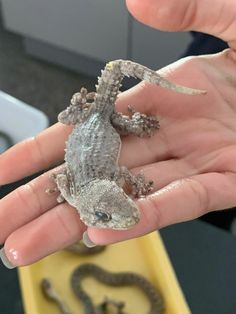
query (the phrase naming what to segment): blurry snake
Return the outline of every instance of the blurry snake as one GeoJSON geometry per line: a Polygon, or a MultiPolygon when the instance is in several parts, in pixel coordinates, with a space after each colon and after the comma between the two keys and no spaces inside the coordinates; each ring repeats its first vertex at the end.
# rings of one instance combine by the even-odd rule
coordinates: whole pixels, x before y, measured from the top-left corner
{"type": "MultiPolygon", "coordinates": [[[[146,279],[141,275],[131,272],[125,272],[111,273],[96,265],[95,264],[85,263],[76,268],[71,275],[71,285],[75,295],[79,298],[83,305],[84,309],[84,314],[108,314],[108,311],[111,306],[116,310],[115,314],[126,314],[123,310],[125,306],[124,302],[115,301],[108,298],[106,298],[98,305],[94,305],[91,298],[83,288],[81,283],[84,278],[91,276],[103,283],[112,286],[120,286],[133,285],[141,288],[148,298],[150,303],[150,308],[147,314],[162,314],[164,310],[164,303],[160,294],[154,286],[146,279]]],[[[56,292],[49,279],[44,278],[41,283],[42,290],[46,296],[57,304],[62,314],[73,314],[69,307],[57,292],[56,292]]]]}
{"type": "MultiPolygon", "coordinates": [[[[145,278],[141,275],[131,272],[123,272],[113,273],[106,270],[97,265],[90,263],[86,263],[77,267],[73,272],[71,276],[71,286],[73,291],[83,304],[84,310],[84,314],[108,314],[112,306],[114,314],[126,314],[123,310],[125,306],[125,303],[106,298],[99,304],[95,306],[91,298],[83,288],[82,283],[83,279],[87,277],[93,277],[97,280],[107,285],[114,286],[124,286],[131,285],[139,287],[146,295],[150,303],[149,312],[144,314],[162,314],[164,310],[164,302],[158,290],[145,278]]],[[[73,314],[63,299],[58,295],[49,279],[44,278],[41,283],[42,290],[46,296],[57,304],[62,314],[73,314]]],[[[105,249],[105,247],[100,247],[89,249],[81,242],[78,242],[66,249],[75,253],[84,255],[91,254],[95,254],[105,249]]]]}
{"type": "Polygon", "coordinates": [[[115,273],[109,272],[98,266],[94,264],[87,263],[81,265],[74,270],[71,276],[71,285],[73,290],[75,294],[81,301],[84,307],[84,314],[106,314],[108,305],[113,304],[117,309],[117,314],[126,314],[123,312],[124,302],[117,302],[107,299],[105,299],[103,303],[95,307],[89,295],[85,291],[82,286],[81,283],[84,278],[91,276],[103,283],[112,286],[124,286],[131,285],[139,287],[146,295],[148,297],[150,304],[150,308],[147,314],[159,314],[163,313],[164,309],[164,303],[162,298],[160,294],[154,286],[146,279],[142,276],[138,274],[131,272],[121,272],[115,273]]]}

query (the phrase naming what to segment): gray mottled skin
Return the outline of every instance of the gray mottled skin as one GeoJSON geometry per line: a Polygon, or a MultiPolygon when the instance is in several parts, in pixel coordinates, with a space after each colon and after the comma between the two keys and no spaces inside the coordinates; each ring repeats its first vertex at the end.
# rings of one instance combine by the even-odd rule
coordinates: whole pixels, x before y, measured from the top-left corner
{"type": "Polygon", "coordinates": [[[87,277],[91,276],[95,278],[99,281],[107,285],[118,287],[127,286],[135,286],[141,289],[145,294],[149,300],[150,306],[148,314],[160,314],[164,313],[164,301],[160,293],[146,278],[139,274],[132,272],[117,272],[119,273],[110,272],[94,264],[87,263],[81,265],[74,270],[71,276],[71,284],[74,294],[80,299],[83,304],[85,314],[104,314],[108,312],[104,310],[109,303],[117,303],[113,305],[117,308],[117,314],[126,314],[123,310],[125,303],[121,302],[117,302],[110,300],[104,300],[104,309],[100,306],[95,306],[91,298],[88,293],[84,289],[82,283],[83,279],[87,277]]]}
{"type": "Polygon", "coordinates": [[[64,199],[79,211],[81,220],[88,226],[93,226],[101,228],[127,229],[139,222],[139,211],[134,201],[123,189],[124,183],[128,184],[134,197],[145,196],[152,188],[152,182],[146,182],[142,174],[135,176],[130,173],[127,168],[118,166],[118,161],[121,144],[120,134],[133,134],[139,136],[151,136],[153,132],[160,127],[157,118],[136,112],[129,107],[131,118],[115,111],[115,102],[124,76],[131,76],[170,89],[174,91],[191,95],[203,94],[205,91],[198,90],[176,85],[161,77],[158,73],[131,61],[117,60],[108,63],[99,78],[95,93],[90,93],[84,88],[73,96],[70,106],[58,115],[59,121],[65,124],[73,124],[74,128],[66,144],[65,163],[64,171],[54,176],[58,188],[61,193],[59,200],[64,199]]]}

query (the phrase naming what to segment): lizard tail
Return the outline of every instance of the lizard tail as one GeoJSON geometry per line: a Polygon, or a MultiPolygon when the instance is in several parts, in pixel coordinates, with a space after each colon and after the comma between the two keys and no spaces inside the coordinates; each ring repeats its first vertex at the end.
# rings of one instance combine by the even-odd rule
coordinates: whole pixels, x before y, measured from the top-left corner
{"type": "Polygon", "coordinates": [[[96,96],[95,101],[97,110],[104,115],[110,116],[114,109],[114,105],[121,85],[121,81],[123,80],[124,76],[137,78],[143,80],[152,84],[155,84],[179,93],[190,95],[198,95],[207,93],[205,90],[195,89],[175,84],[164,78],[159,74],[157,72],[137,63],[127,60],[122,60],[121,59],[107,63],[104,70],[103,69],[101,77],[98,77],[98,85],[96,85],[96,96]]]}
{"type": "Polygon", "coordinates": [[[111,70],[117,66],[120,70],[121,74],[128,77],[130,76],[142,80],[146,81],[150,83],[160,85],[161,87],[169,89],[179,93],[181,93],[189,95],[193,95],[206,94],[206,90],[195,89],[175,84],[164,78],[159,74],[157,72],[137,63],[127,60],[114,60],[116,61],[112,61],[107,64],[107,69],[111,70]]]}

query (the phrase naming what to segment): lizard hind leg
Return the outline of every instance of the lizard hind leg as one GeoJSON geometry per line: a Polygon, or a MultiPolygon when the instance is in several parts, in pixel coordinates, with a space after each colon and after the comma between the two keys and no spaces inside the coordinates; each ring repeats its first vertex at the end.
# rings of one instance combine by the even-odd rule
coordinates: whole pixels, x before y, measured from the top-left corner
{"type": "Polygon", "coordinates": [[[131,190],[131,195],[136,198],[145,197],[148,193],[152,191],[153,189],[154,182],[152,181],[146,181],[144,175],[142,171],[137,175],[133,175],[126,167],[123,166],[119,168],[119,172],[117,174],[116,178],[118,182],[122,182],[122,179],[128,186],[131,190]]]}
{"type": "Polygon", "coordinates": [[[80,91],[81,92],[76,93],[72,96],[71,103],[71,105],[69,106],[63,111],[58,115],[58,121],[64,124],[71,125],[73,125],[86,119],[89,114],[92,107],[92,103],[88,101],[94,101],[94,99],[96,94],[97,93],[93,92],[88,93],[86,88],[82,87],[80,91]]]}
{"type": "Polygon", "coordinates": [[[148,115],[137,112],[130,106],[128,106],[128,110],[131,114],[131,118],[120,113],[116,113],[116,111],[112,116],[112,123],[116,130],[122,135],[134,134],[135,135],[141,137],[147,136],[149,137],[153,135],[154,131],[158,130],[160,127],[158,119],[156,116],[148,116],[148,115]]]}

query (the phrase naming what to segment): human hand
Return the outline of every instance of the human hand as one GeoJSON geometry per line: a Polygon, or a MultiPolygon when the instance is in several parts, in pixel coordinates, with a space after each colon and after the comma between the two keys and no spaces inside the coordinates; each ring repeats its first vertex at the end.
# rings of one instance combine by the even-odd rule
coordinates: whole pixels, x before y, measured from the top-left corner
{"type": "MultiPolygon", "coordinates": [[[[132,136],[123,139],[120,163],[138,173],[142,168],[147,179],[154,180],[154,193],[144,199],[137,200],[141,213],[141,222],[131,229],[123,231],[107,230],[88,228],[87,232],[91,240],[97,244],[106,244],[139,236],[170,224],[195,218],[209,211],[231,207],[236,204],[236,162],[236,95],[235,91],[236,81],[236,47],[235,34],[236,22],[233,18],[236,12],[236,5],[232,2],[215,1],[213,8],[209,1],[194,1],[195,7],[188,6],[189,1],[178,2],[173,0],[163,3],[159,1],[126,0],[129,9],[144,22],[163,29],[176,30],[186,28],[181,21],[186,21],[187,28],[208,32],[228,41],[231,48],[217,55],[187,58],[163,69],[159,72],[173,82],[195,88],[207,90],[207,96],[188,96],[175,93],[143,82],[120,95],[117,105],[117,110],[125,112],[129,104],[138,111],[155,114],[160,117],[160,130],[151,138],[136,138],[132,136]],[[153,12],[157,12],[158,19],[153,18],[153,12]],[[148,5],[151,9],[145,10],[141,8],[148,5]],[[174,5],[173,11],[167,9],[174,5]],[[195,13],[191,18],[190,11],[195,13]],[[215,22],[218,17],[219,23],[215,22]]],[[[4,251],[11,263],[15,266],[29,264],[80,239],[86,229],[75,210],[67,204],[57,204],[56,197],[46,195],[45,189],[53,187],[53,182],[49,178],[49,173],[46,173],[14,191],[0,201],[0,242],[5,243],[4,251]]],[[[64,152],[64,143],[71,129],[57,123],[34,138],[18,144],[0,156],[0,184],[8,183],[54,165],[62,161],[64,152]]]]}

